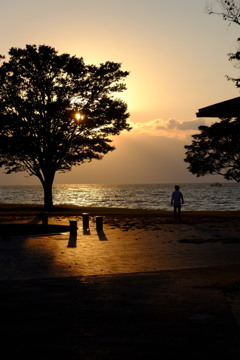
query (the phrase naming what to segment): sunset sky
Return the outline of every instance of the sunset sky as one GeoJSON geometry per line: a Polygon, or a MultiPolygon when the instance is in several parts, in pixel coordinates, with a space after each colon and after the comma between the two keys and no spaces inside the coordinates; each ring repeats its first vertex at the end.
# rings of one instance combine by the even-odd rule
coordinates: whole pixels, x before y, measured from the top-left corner
{"type": "MultiPolygon", "coordinates": [[[[0,54],[6,55],[11,47],[23,47],[27,44],[46,45],[52,46],[59,52],[83,57],[86,63],[98,64],[109,60],[122,63],[122,69],[130,72],[127,82],[127,91],[121,96],[127,103],[131,115],[129,120],[133,128],[131,132],[122,134],[113,141],[117,149],[100,160],[74,168],[71,172],[57,175],[54,183],[173,183],[219,181],[223,178],[212,176],[199,179],[189,173],[183,160],[185,151],[183,146],[191,142],[191,135],[196,133],[198,126],[203,123],[210,124],[217,119],[197,119],[195,115],[198,109],[240,95],[232,82],[227,81],[225,75],[235,76],[236,70],[228,59],[227,53],[236,51],[240,28],[233,24],[231,26],[220,17],[207,14],[206,7],[208,0],[25,0],[0,0],[0,25],[1,31],[0,54]]],[[[22,174],[5,175],[0,171],[0,184],[39,184],[38,179],[27,178],[22,174]]]]}

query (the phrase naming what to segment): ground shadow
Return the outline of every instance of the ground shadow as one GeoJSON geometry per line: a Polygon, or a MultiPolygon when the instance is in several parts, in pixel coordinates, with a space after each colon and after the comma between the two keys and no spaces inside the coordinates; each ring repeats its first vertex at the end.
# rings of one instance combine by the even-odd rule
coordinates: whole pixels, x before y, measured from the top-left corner
{"type": "Polygon", "coordinates": [[[38,240],[46,238],[48,242],[51,235],[55,236],[57,233],[45,234],[9,234],[5,233],[6,237],[4,238],[3,234],[0,233],[2,236],[0,243],[0,259],[1,269],[0,280],[11,280],[27,278],[44,277],[49,277],[53,270],[54,257],[53,252],[47,252],[42,246],[38,247],[38,240]]]}
{"type": "Polygon", "coordinates": [[[28,222],[28,224],[37,224],[41,222],[42,220],[42,219],[41,215],[36,215],[33,219],[28,222]]]}
{"type": "MultiPolygon", "coordinates": [[[[209,269],[186,269],[184,270],[148,273],[126,274],[97,277],[93,276],[33,279],[10,282],[0,282],[1,351],[8,353],[8,359],[18,359],[23,355],[26,360],[49,360],[62,358],[74,360],[85,359],[161,359],[164,353],[169,354],[168,358],[203,359],[211,355],[212,359],[240,359],[239,333],[236,321],[223,295],[215,289],[194,286],[198,284],[203,284],[209,276],[209,269]]],[[[215,269],[210,279],[214,281],[219,274],[219,269],[215,269]]]]}
{"type": "Polygon", "coordinates": [[[108,241],[108,240],[104,232],[105,231],[102,231],[98,230],[97,233],[100,241],[108,241]]]}

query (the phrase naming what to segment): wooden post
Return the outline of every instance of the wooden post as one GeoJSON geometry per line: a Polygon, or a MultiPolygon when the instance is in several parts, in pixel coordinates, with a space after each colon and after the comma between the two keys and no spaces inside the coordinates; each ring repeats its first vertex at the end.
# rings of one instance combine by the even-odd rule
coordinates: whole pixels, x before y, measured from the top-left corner
{"type": "Polygon", "coordinates": [[[77,233],[77,228],[78,230],[77,224],[77,220],[70,220],[70,235],[76,235],[77,233]]]}
{"type": "Polygon", "coordinates": [[[96,216],[96,230],[99,231],[103,231],[103,216],[96,216]]]}
{"type": "Polygon", "coordinates": [[[44,212],[40,215],[42,215],[42,224],[44,225],[48,225],[48,212],[44,212]]]}
{"type": "Polygon", "coordinates": [[[83,224],[83,229],[89,229],[89,213],[84,213],[82,214],[83,224]]]}

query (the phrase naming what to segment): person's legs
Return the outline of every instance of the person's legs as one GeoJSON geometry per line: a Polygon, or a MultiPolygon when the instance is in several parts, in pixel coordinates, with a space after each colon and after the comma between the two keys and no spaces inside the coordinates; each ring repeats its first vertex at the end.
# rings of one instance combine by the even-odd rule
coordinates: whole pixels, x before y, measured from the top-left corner
{"type": "Polygon", "coordinates": [[[175,222],[177,219],[177,208],[179,207],[175,206],[174,207],[174,212],[175,222]]]}
{"type": "Polygon", "coordinates": [[[178,208],[178,219],[181,220],[181,205],[180,205],[176,208],[178,208]]]}
{"type": "Polygon", "coordinates": [[[177,205],[179,206],[174,206],[174,213],[175,221],[180,220],[181,220],[181,205],[177,205]]]}

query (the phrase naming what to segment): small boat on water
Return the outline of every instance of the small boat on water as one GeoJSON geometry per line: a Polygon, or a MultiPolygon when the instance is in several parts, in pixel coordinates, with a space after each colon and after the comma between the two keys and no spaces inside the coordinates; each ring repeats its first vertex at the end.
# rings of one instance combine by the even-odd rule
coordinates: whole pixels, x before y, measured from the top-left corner
{"type": "Polygon", "coordinates": [[[212,184],[211,183],[211,187],[220,187],[223,185],[221,183],[217,182],[212,184]]]}

